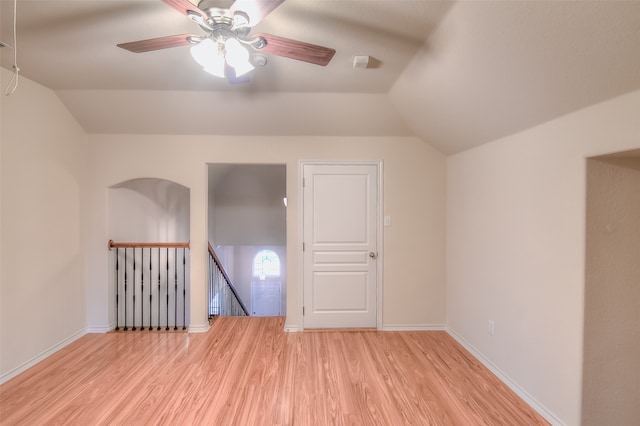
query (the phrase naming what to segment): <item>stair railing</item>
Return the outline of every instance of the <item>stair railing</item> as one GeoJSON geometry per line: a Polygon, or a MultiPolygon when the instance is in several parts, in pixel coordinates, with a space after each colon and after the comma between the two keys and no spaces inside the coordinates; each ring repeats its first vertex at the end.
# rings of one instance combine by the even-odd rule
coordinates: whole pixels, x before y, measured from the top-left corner
{"type": "Polygon", "coordinates": [[[115,242],[110,240],[108,244],[109,249],[114,255],[115,304],[116,330],[146,330],[160,329],[170,330],[170,324],[175,331],[180,327],[186,331],[188,290],[189,286],[187,282],[189,243],[180,243],[115,242]]]}
{"type": "Polygon", "coordinates": [[[209,258],[209,318],[220,316],[249,316],[248,310],[239,296],[237,291],[210,243],[208,244],[209,258]]]}

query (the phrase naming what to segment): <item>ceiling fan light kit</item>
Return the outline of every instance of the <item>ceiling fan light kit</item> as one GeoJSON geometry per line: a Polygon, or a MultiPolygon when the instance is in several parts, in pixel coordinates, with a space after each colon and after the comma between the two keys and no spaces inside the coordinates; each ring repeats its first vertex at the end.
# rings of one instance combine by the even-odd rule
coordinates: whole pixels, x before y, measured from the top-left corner
{"type": "Polygon", "coordinates": [[[267,34],[250,36],[251,28],[257,24],[268,14],[281,4],[285,0],[240,0],[230,3],[224,0],[201,0],[197,7],[188,0],[161,0],[198,24],[207,34],[202,36],[182,34],[119,44],[117,46],[135,53],[139,53],[187,45],[192,45],[190,52],[195,61],[208,73],[226,79],[230,82],[246,82],[246,77],[241,81],[237,78],[244,76],[254,69],[254,64],[261,66],[267,63],[265,55],[255,55],[252,62],[249,49],[323,66],[327,65],[335,53],[334,49],[267,34]]]}
{"type": "Polygon", "coordinates": [[[240,43],[236,38],[228,38],[225,40],[221,38],[215,41],[211,38],[206,38],[190,48],[190,52],[195,61],[202,66],[205,71],[218,77],[225,78],[225,65],[232,67],[235,71],[236,78],[246,74],[254,69],[249,57],[249,52],[240,43]]]}
{"type": "Polygon", "coordinates": [[[219,51],[218,44],[208,38],[191,47],[190,52],[195,61],[202,66],[205,71],[213,75],[224,78],[224,67],[225,61],[224,54],[219,51]]]}
{"type": "Polygon", "coordinates": [[[225,42],[226,61],[228,65],[234,68],[237,78],[253,70],[254,66],[250,63],[249,53],[240,43],[236,38],[228,38],[225,42]]]}
{"type": "Polygon", "coordinates": [[[258,53],[257,53],[253,55],[251,59],[252,63],[255,67],[261,67],[266,65],[267,64],[267,60],[266,56],[258,53]]]}

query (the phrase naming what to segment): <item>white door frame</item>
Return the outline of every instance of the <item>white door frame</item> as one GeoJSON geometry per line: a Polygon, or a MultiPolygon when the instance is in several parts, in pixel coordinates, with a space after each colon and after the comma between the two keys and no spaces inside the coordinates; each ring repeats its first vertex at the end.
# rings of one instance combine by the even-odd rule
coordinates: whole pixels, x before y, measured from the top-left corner
{"type": "Polygon", "coordinates": [[[303,241],[304,233],[303,178],[304,166],[309,165],[372,165],[377,167],[378,179],[377,227],[377,237],[378,257],[376,263],[376,325],[378,330],[382,330],[383,286],[383,265],[384,261],[383,238],[384,199],[383,198],[383,161],[379,160],[375,161],[361,160],[300,160],[298,167],[298,225],[297,258],[299,267],[298,280],[299,284],[297,317],[298,331],[304,331],[304,318],[303,314],[304,298],[304,264],[303,241]]]}

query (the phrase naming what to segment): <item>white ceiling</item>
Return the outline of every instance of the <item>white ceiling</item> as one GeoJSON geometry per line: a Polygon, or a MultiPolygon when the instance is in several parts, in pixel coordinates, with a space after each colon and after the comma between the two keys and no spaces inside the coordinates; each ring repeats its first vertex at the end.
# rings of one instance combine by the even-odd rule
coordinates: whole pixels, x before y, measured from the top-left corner
{"type": "MultiPolygon", "coordinates": [[[[202,34],[199,27],[159,0],[109,1],[79,0],[18,0],[18,62],[23,75],[54,90],[88,133],[132,133],[274,135],[417,136],[445,153],[453,153],[517,132],[553,118],[640,88],[640,1],[536,1],[320,0],[287,0],[253,30],[336,48],[337,53],[327,68],[269,55],[267,66],[255,70],[248,85],[230,85],[203,72],[191,58],[188,47],[136,54],[115,47],[117,43],[182,33],[202,34]],[[371,55],[373,67],[362,71],[351,67],[353,55],[371,55]]],[[[13,45],[11,30],[13,0],[0,0],[0,41],[13,45]]],[[[13,49],[1,48],[1,66],[11,68],[13,49]]]]}

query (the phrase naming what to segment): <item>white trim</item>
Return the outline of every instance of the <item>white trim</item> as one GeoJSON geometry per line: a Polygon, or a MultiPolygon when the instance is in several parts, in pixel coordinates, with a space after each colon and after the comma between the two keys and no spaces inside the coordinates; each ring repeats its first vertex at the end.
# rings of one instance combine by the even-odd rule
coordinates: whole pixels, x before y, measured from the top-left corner
{"type": "Polygon", "coordinates": [[[209,323],[202,325],[189,325],[188,329],[188,333],[204,333],[210,330],[211,327],[209,323]]]}
{"type": "Polygon", "coordinates": [[[302,331],[298,326],[294,325],[285,325],[283,331],[287,333],[292,332],[290,333],[296,332],[300,332],[302,331]]]}
{"type": "Polygon", "coordinates": [[[304,255],[303,251],[304,227],[304,206],[303,202],[304,196],[303,180],[304,174],[304,166],[309,165],[373,165],[377,167],[378,183],[378,203],[377,208],[378,212],[377,235],[377,243],[378,253],[376,269],[376,326],[378,330],[382,330],[383,294],[383,275],[384,253],[383,247],[384,219],[384,211],[383,160],[299,160],[298,165],[298,240],[297,244],[299,272],[299,282],[301,286],[298,292],[298,314],[297,312],[298,323],[302,325],[295,331],[304,331],[304,318],[303,314],[304,300],[304,255]]]}
{"type": "Polygon", "coordinates": [[[381,330],[383,326],[383,277],[384,249],[383,245],[384,237],[384,194],[383,165],[383,161],[381,160],[377,162],[378,180],[378,205],[377,242],[377,252],[378,252],[376,268],[376,279],[377,295],[376,293],[377,307],[377,321],[376,325],[378,330],[381,330]]]}
{"type": "Polygon", "coordinates": [[[83,329],[56,344],[15,368],[0,376],[0,384],[4,383],[37,364],[58,351],[87,334],[86,329],[83,329]]]}
{"type": "Polygon", "coordinates": [[[115,329],[115,322],[106,326],[91,326],[87,327],[86,332],[87,333],[106,333],[115,329]]]}
{"type": "MultiPolygon", "coordinates": [[[[297,182],[298,188],[298,204],[297,208],[298,234],[298,240],[296,244],[298,275],[298,279],[299,287],[297,292],[298,294],[298,303],[296,315],[297,321],[300,326],[296,328],[299,331],[304,331],[304,317],[303,313],[304,305],[304,255],[303,251],[304,235],[304,217],[303,206],[304,190],[303,186],[304,172],[304,165],[310,163],[306,161],[298,161],[298,177],[297,182]]],[[[289,290],[287,287],[287,294],[289,294],[289,290]]]]}
{"type": "Polygon", "coordinates": [[[435,324],[393,324],[389,325],[385,325],[380,328],[381,331],[446,331],[447,329],[445,325],[435,324]]]}
{"type": "Polygon", "coordinates": [[[448,326],[445,331],[467,350],[486,367],[530,406],[554,426],[565,426],[566,424],[553,413],[540,403],[532,396],[499,368],[468,342],[448,326]]]}

